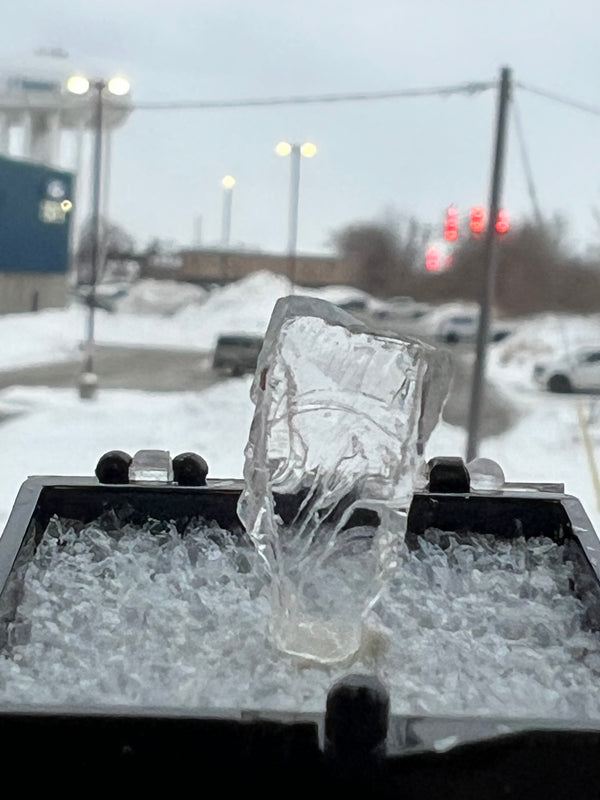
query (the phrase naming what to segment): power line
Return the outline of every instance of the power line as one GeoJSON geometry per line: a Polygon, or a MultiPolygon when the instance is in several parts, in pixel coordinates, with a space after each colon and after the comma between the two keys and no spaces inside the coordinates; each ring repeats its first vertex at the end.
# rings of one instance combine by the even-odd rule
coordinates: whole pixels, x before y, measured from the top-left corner
{"type": "Polygon", "coordinates": [[[521,158],[522,165],[525,177],[528,192],[533,209],[536,221],[540,227],[543,223],[543,219],[540,208],[528,151],[523,131],[519,107],[514,94],[512,98],[513,110],[513,116],[521,158]]]}
{"type": "Polygon", "coordinates": [[[575,109],[598,116],[600,116],[600,107],[596,106],[553,92],[539,88],[520,82],[516,82],[515,86],[523,90],[542,97],[575,109]]]}
{"type": "Polygon", "coordinates": [[[134,110],[197,110],[294,105],[323,104],[327,103],[371,101],[432,96],[444,97],[454,95],[475,95],[496,87],[496,82],[472,82],[443,86],[372,92],[357,92],[333,94],[284,96],[277,97],[224,100],[146,102],[134,104],[134,110]]]}

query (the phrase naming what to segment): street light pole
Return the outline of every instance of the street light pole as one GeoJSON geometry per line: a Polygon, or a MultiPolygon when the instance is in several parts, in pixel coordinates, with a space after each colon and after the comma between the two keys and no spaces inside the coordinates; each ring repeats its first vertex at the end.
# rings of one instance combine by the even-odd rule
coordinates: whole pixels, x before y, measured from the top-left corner
{"type": "Polygon", "coordinates": [[[228,249],[230,244],[231,230],[232,206],[233,187],[235,186],[235,180],[232,175],[227,175],[222,179],[223,193],[222,226],[221,235],[221,244],[223,250],[228,249]]]}
{"type": "Polygon", "coordinates": [[[288,229],[288,253],[289,263],[288,272],[293,286],[295,284],[296,274],[296,259],[299,201],[301,148],[299,144],[293,144],[291,148],[290,157],[290,187],[289,206],[288,229]]]}
{"type": "Polygon", "coordinates": [[[98,79],[91,81],[83,75],[73,75],[66,81],[66,88],[72,94],[84,96],[93,91],[94,150],[93,155],[92,186],[90,287],[87,299],[88,309],[87,331],[84,362],[79,382],[79,394],[81,398],[94,398],[97,388],[97,377],[94,372],[94,340],[96,292],[100,270],[101,252],[101,208],[103,129],[104,125],[103,114],[104,90],[117,97],[127,95],[130,89],[129,81],[122,77],[116,76],[108,80],[98,79]]]}
{"type": "Polygon", "coordinates": [[[106,85],[104,81],[98,80],[92,84],[96,94],[95,101],[95,139],[94,144],[92,208],[91,227],[91,283],[88,298],[88,320],[85,363],[84,370],[90,377],[94,375],[93,363],[95,316],[96,296],[96,289],[99,273],[99,264],[101,245],[101,217],[100,213],[101,193],[103,132],[103,93],[106,85]]]}
{"type": "Polygon", "coordinates": [[[290,156],[290,181],[288,227],[288,275],[293,285],[296,279],[297,253],[297,242],[299,207],[300,173],[300,163],[302,157],[311,158],[316,154],[317,150],[316,146],[309,142],[302,144],[292,144],[282,141],[276,146],[275,151],[280,156],[290,156]]]}

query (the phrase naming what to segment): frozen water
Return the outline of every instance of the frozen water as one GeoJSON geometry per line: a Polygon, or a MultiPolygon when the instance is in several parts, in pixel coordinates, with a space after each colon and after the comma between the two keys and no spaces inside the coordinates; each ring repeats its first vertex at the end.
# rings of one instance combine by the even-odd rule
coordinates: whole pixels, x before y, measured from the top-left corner
{"type": "Polygon", "coordinates": [[[139,450],[133,457],[128,472],[129,481],[133,483],[150,483],[154,482],[163,483],[173,482],[173,473],[172,462],[168,451],[158,450],[139,450]]]}
{"type": "MultiPolygon", "coordinates": [[[[29,563],[19,606],[8,627],[8,642],[0,656],[0,703],[98,707],[113,705],[199,709],[323,712],[327,691],[347,668],[303,663],[276,650],[267,631],[270,604],[262,562],[246,537],[197,520],[176,523],[148,520],[142,529],[132,523],[126,510],[108,513],[89,525],[53,518],[29,563]]],[[[600,720],[600,641],[598,633],[583,629],[585,607],[571,592],[573,569],[565,548],[546,538],[500,540],[484,535],[459,536],[430,530],[413,551],[402,547],[396,572],[378,602],[352,670],[376,673],[388,686],[394,715],[460,715],[600,720]]]]}
{"type": "Polygon", "coordinates": [[[371,331],[362,323],[328,302],[297,296],[280,299],[273,310],[251,391],[255,411],[245,452],[245,488],[237,511],[271,574],[272,634],[278,647],[288,653],[325,663],[347,660],[360,648],[362,623],[396,565],[396,550],[403,537],[406,509],[421,471],[424,446],[439,417],[451,376],[447,354],[416,341],[371,331]],[[370,528],[356,523],[358,509],[373,511],[370,528]],[[283,498],[287,498],[287,508],[295,509],[285,517],[283,498]]]}
{"type": "Polygon", "coordinates": [[[503,471],[498,463],[488,458],[478,457],[469,462],[467,466],[470,478],[470,485],[472,490],[487,491],[495,491],[501,489],[505,483],[505,476],[503,471]]]}

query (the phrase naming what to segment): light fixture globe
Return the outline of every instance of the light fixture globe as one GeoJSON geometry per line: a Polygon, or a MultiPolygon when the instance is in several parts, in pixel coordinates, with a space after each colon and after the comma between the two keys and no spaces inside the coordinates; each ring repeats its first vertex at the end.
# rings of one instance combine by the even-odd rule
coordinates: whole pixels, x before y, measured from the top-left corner
{"type": "Polygon", "coordinates": [[[276,154],[280,156],[287,156],[292,152],[292,147],[290,143],[283,141],[281,141],[276,145],[275,150],[276,154]]]}
{"type": "Polygon", "coordinates": [[[74,75],[67,78],[66,87],[69,92],[76,95],[85,95],[89,90],[90,86],[90,82],[84,75],[74,75]]]}
{"type": "Polygon", "coordinates": [[[125,96],[130,92],[131,86],[129,80],[122,76],[114,76],[107,81],[107,89],[110,94],[117,96],[125,96]]]}
{"type": "Polygon", "coordinates": [[[317,152],[317,148],[315,144],[310,142],[305,142],[307,143],[302,144],[300,150],[302,156],[307,158],[311,158],[315,156],[317,152]]]}

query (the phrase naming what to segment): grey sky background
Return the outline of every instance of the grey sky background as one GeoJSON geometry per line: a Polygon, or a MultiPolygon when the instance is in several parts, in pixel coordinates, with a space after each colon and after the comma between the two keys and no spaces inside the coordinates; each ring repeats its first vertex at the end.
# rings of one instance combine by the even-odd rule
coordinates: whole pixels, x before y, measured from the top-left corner
{"type": "MultiPolygon", "coordinates": [[[[130,0],[75,3],[69,0],[0,0],[4,58],[17,58],[41,46],[63,47],[84,70],[108,75],[118,71],[130,77],[135,101],[231,99],[282,95],[387,90],[493,80],[503,65],[511,67],[517,80],[600,105],[599,6],[596,0],[506,0],[497,3],[486,0],[369,0],[306,0],[299,2],[264,0],[171,0],[167,3],[130,0]]],[[[141,246],[155,235],[187,244],[192,240],[194,215],[201,215],[203,244],[219,244],[223,174],[234,174],[232,242],[279,252],[286,247],[289,160],[276,157],[273,149],[278,140],[314,141],[320,150],[314,159],[302,161],[298,250],[317,253],[328,249],[331,232],[350,222],[380,219],[389,212],[442,224],[444,209],[452,202],[466,212],[474,204],[487,204],[496,93],[467,97],[408,99],[260,109],[169,111],[136,111],[114,137],[110,210],[112,218],[132,233],[141,246]]],[[[517,96],[542,212],[560,211],[568,218],[573,245],[582,246],[600,239],[591,208],[600,207],[599,118],[573,110],[521,91],[517,96]]],[[[532,214],[514,131],[511,125],[504,202],[513,217],[532,214]]]]}

